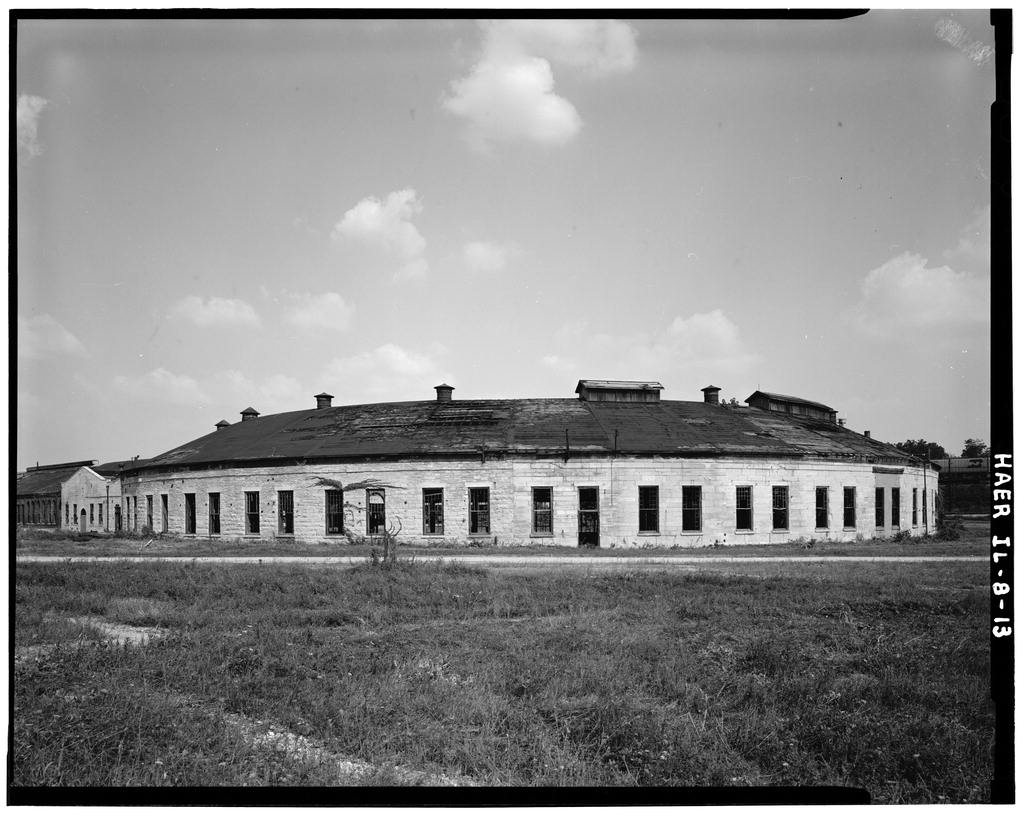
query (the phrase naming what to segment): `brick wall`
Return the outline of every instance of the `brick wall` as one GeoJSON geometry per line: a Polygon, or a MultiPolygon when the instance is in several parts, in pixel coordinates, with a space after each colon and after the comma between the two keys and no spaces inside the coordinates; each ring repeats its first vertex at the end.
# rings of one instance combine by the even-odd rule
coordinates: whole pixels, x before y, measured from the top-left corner
{"type": "MultiPolygon", "coordinates": [[[[144,475],[124,479],[124,495],[138,499],[138,528],[145,523],[146,496],[153,496],[154,525],[159,532],[161,495],[168,496],[168,532],[182,536],[185,530],[185,494],[195,494],[197,536],[208,536],[208,495],[220,493],[221,539],[278,538],[278,491],[293,491],[295,539],[329,541],[325,528],[325,487],[315,484],[318,476],[348,484],[374,479],[384,483],[386,520],[404,542],[470,542],[468,492],[471,487],[489,488],[491,532],[476,539],[482,543],[576,545],[577,537],[578,487],[593,486],[599,490],[602,547],[692,547],[746,543],[769,544],[804,538],[842,540],[891,534],[891,486],[901,487],[901,528],[920,535],[925,531],[919,503],[917,526],[911,523],[912,488],[924,489],[923,472],[909,469],[902,475],[874,473],[870,464],[803,460],[685,459],[610,457],[569,459],[498,459],[457,461],[288,466],[267,468],[230,468],[158,476],[144,475]],[[423,535],[422,489],[441,488],[444,492],[444,535],[423,535]],[[552,487],[552,534],[535,537],[532,533],[532,487],[552,487]],[[702,489],[702,530],[696,534],[682,532],[682,486],[699,485],[702,489]],[[638,533],[640,485],[659,487],[658,533],[638,533]],[[753,499],[753,531],[736,531],[736,485],[750,485],[753,499]],[[772,486],[789,486],[789,529],[773,531],[772,486]],[[259,491],[260,533],[254,537],[245,534],[245,491],[259,491]],[[843,529],[843,488],[847,486],[856,487],[857,511],[856,528],[843,529]],[[815,487],[828,487],[829,521],[827,529],[815,528],[815,487]],[[886,525],[876,532],[874,511],[875,485],[887,487],[886,525]]],[[[356,538],[366,536],[366,489],[346,491],[345,531],[356,538]]],[[[935,474],[928,472],[928,530],[934,530],[935,474]]]]}

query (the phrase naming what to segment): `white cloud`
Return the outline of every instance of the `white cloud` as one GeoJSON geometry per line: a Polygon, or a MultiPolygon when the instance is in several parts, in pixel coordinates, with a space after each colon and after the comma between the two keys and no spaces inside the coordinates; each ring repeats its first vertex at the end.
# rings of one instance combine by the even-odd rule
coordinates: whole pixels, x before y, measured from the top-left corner
{"type": "Polygon", "coordinates": [[[39,117],[49,101],[41,97],[28,94],[19,94],[17,98],[16,120],[17,138],[17,149],[19,157],[24,160],[40,155],[42,150],[37,137],[39,117]]]}
{"type": "Polygon", "coordinates": [[[79,339],[49,314],[42,314],[34,317],[24,317],[18,314],[18,356],[26,359],[41,358],[51,356],[67,355],[86,358],[89,354],[79,339]]]}
{"type": "Polygon", "coordinates": [[[451,83],[450,93],[443,101],[444,108],[467,121],[466,137],[473,148],[487,153],[494,143],[521,140],[549,146],[563,145],[573,139],[582,127],[582,119],[571,102],[555,93],[552,62],[594,77],[632,69],[636,54],[635,31],[623,22],[603,20],[506,20],[482,22],[483,42],[481,56],[468,75],[451,83]]]}
{"type": "Polygon", "coordinates": [[[868,273],[862,283],[860,300],[849,314],[855,325],[866,334],[877,337],[892,337],[913,329],[931,328],[949,330],[967,325],[984,323],[989,318],[989,277],[956,271],[945,265],[929,267],[927,258],[915,253],[904,252],[868,273]]]}
{"type": "Polygon", "coordinates": [[[759,356],[746,348],[737,325],[719,308],[710,312],[694,314],[686,318],[678,316],[665,328],[658,333],[642,332],[620,335],[588,331],[587,323],[578,321],[564,325],[553,335],[556,349],[572,349],[573,358],[556,353],[548,355],[542,362],[549,367],[565,369],[578,360],[587,370],[577,370],[576,375],[582,377],[633,380],[651,379],[683,384],[708,377],[720,379],[746,373],[758,362],[759,356]]]}
{"type": "Polygon", "coordinates": [[[433,386],[450,379],[450,374],[442,370],[431,356],[388,343],[366,352],[347,357],[333,359],[325,367],[321,375],[326,391],[344,395],[344,401],[350,403],[364,399],[370,401],[379,399],[394,400],[408,399],[423,400],[434,398],[433,386]]]}
{"type": "Polygon", "coordinates": [[[943,253],[944,260],[955,269],[988,276],[991,268],[991,206],[988,205],[981,209],[968,225],[961,231],[956,247],[943,253]]]}
{"type": "Polygon", "coordinates": [[[381,247],[402,261],[400,277],[420,277],[428,271],[427,263],[422,256],[426,247],[426,241],[411,220],[422,211],[422,204],[414,189],[402,189],[388,194],[384,201],[373,197],[364,198],[344,214],[333,230],[332,237],[336,240],[353,240],[381,247]]]}
{"type": "Polygon", "coordinates": [[[305,293],[290,293],[288,296],[294,304],[286,309],[284,316],[285,322],[305,331],[313,332],[322,330],[343,331],[350,327],[355,308],[334,291],[316,295],[305,293]]]}
{"type": "Polygon", "coordinates": [[[198,296],[192,295],[179,300],[169,311],[168,317],[186,320],[198,326],[260,326],[259,316],[251,305],[243,300],[212,297],[205,301],[198,296]]]}
{"type": "Polygon", "coordinates": [[[306,397],[301,383],[293,377],[282,374],[271,375],[260,381],[256,381],[237,369],[220,372],[211,379],[217,404],[230,406],[228,421],[233,422],[239,420],[239,412],[244,408],[251,406],[255,408],[262,414],[269,414],[302,409],[312,406],[312,397],[306,397]]]}
{"type": "Polygon", "coordinates": [[[469,271],[476,273],[492,274],[502,271],[507,265],[516,249],[510,245],[503,245],[482,241],[466,243],[463,249],[464,264],[469,271]]]}
{"type": "Polygon", "coordinates": [[[138,377],[131,378],[121,375],[115,377],[113,381],[114,388],[123,395],[138,400],[149,402],[159,402],[192,407],[205,407],[210,401],[208,394],[192,376],[175,374],[160,366],[138,377]]]}

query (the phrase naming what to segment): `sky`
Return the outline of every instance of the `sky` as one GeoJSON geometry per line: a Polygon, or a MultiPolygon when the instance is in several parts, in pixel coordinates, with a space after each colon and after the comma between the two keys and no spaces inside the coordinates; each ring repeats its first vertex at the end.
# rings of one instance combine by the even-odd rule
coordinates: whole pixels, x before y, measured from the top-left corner
{"type": "Polygon", "coordinates": [[[251,405],[263,414],[315,407],[314,394],[327,391],[336,405],[435,398],[434,385],[451,383],[455,399],[573,397],[578,379],[658,380],[664,399],[698,400],[709,383],[742,403],[756,389],[799,396],[834,407],[850,428],[886,441],[926,438],[957,454],[967,437],[990,438],[990,106],[994,98],[993,34],[986,11],[882,11],[840,21],[642,20],[19,20],[17,31],[17,467],[73,460],[151,457],[205,434],[251,405]]]}

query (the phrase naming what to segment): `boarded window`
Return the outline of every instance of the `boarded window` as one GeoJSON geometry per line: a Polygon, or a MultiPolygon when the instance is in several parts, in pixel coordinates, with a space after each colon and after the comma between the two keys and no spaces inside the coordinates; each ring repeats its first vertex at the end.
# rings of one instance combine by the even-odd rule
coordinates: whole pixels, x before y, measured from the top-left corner
{"type": "Polygon", "coordinates": [[[816,528],[821,529],[826,529],[829,525],[828,498],[828,488],[819,486],[815,490],[815,504],[816,528]]]}
{"type": "Polygon", "coordinates": [[[752,530],[752,488],[749,486],[738,486],[736,489],[736,526],[737,530],[752,530]]]}
{"type": "Polygon", "coordinates": [[[326,522],[326,531],[327,535],[340,535],[344,533],[344,502],[343,491],[335,489],[325,490],[325,496],[326,508],[325,512],[326,522]]]}
{"type": "Polygon", "coordinates": [[[196,534],[196,497],[194,493],[184,493],[185,507],[185,533],[191,535],[196,534]]]}
{"type": "Polygon", "coordinates": [[[772,490],[773,510],[773,530],[787,530],[789,526],[788,521],[789,502],[788,501],[788,486],[773,486],[772,490]]]}
{"type": "Polygon", "coordinates": [[[146,495],[146,527],[152,530],[153,526],[153,495],[146,495]]]}
{"type": "Polygon", "coordinates": [[[844,488],[844,511],[843,524],[845,528],[856,528],[856,487],[848,486],[844,488]]]}
{"type": "Polygon", "coordinates": [[[211,536],[220,535],[221,531],[220,518],[220,493],[209,493],[208,498],[209,533],[211,536]]]}
{"type": "Polygon", "coordinates": [[[682,531],[687,532],[698,531],[702,530],[702,488],[698,486],[683,486],[682,491],[682,531]]]}
{"type": "Polygon", "coordinates": [[[424,488],[423,493],[423,534],[444,535],[444,511],[443,488],[424,488]]]}
{"type": "Polygon", "coordinates": [[[885,514],[884,510],[885,498],[885,489],[878,486],[875,490],[875,524],[876,528],[884,528],[885,524],[885,514]]]}
{"type": "Polygon", "coordinates": [[[370,535],[382,535],[385,531],[385,497],[384,490],[380,489],[367,490],[367,533],[370,535]]]}
{"type": "Polygon", "coordinates": [[[532,533],[539,535],[551,535],[553,531],[552,516],[552,487],[533,487],[532,492],[532,533]]]}
{"type": "Polygon", "coordinates": [[[912,488],[912,525],[915,526],[918,524],[918,488],[912,488]]]}
{"type": "Polygon", "coordinates": [[[638,528],[640,533],[655,533],[659,531],[659,488],[655,486],[639,486],[639,523],[638,528]]]}
{"type": "Polygon", "coordinates": [[[900,488],[894,487],[892,490],[891,523],[894,528],[900,528],[900,516],[901,512],[900,501],[900,488]]]}
{"type": "Polygon", "coordinates": [[[245,534],[250,535],[256,535],[260,533],[260,495],[258,491],[246,491],[244,495],[245,507],[245,534]]]}
{"type": "Polygon", "coordinates": [[[161,494],[161,532],[168,532],[168,494],[161,494]]]}
{"type": "Polygon", "coordinates": [[[278,491],[278,531],[279,535],[294,535],[294,504],[293,491],[278,491]]]}
{"type": "Polygon", "coordinates": [[[469,488],[469,534],[486,534],[490,532],[489,493],[489,487],[469,488]]]}

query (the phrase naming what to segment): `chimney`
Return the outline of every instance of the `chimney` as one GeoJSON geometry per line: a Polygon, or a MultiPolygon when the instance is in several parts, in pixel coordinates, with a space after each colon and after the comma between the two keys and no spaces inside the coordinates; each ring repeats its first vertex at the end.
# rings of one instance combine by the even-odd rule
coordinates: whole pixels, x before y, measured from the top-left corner
{"type": "Polygon", "coordinates": [[[871,431],[866,429],[863,433],[863,435],[867,438],[871,439],[871,431]]]}
{"type": "Polygon", "coordinates": [[[321,393],[316,395],[315,396],[317,409],[332,408],[332,403],[333,395],[325,393],[321,393]]]}
{"type": "Polygon", "coordinates": [[[700,390],[704,393],[704,402],[710,404],[719,404],[719,393],[721,389],[716,386],[710,385],[700,390]]]}
{"type": "Polygon", "coordinates": [[[216,423],[215,428],[219,431],[225,428],[230,426],[229,422],[223,419],[216,423]]]}
{"type": "Polygon", "coordinates": [[[442,383],[442,384],[435,386],[436,396],[436,402],[446,402],[451,401],[454,388],[452,386],[442,383]]]}
{"type": "Polygon", "coordinates": [[[249,421],[258,418],[259,413],[255,408],[249,407],[240,412],[243,421],[249,421]]]}

